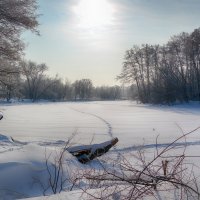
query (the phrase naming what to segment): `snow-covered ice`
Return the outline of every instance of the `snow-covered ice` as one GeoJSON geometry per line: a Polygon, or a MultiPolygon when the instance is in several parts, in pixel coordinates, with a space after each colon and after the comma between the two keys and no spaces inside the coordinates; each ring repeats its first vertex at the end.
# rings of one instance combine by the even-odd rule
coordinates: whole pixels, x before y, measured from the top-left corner
{"type": "MultiPolygon", "coordinates": [[[[168,107],[170,106],[162,106],[142,105],[127,101],[108,101],[104,102],[80,102],[58,103],[47,103],[29,104],[1,106],[1,110],[4,114],[4,118],[0,123],[0,133],[14,138],[21,141],[49,141],[66,140],[72,133],[77,132],[74,143],[83,144],[88,144],[93,137],[95,143],[106,141],[112,137],[118,137],[120,142],[118,144],[120,148],[135,145],[139,145],[143,143],[148,144],[155,143],[156,136],[159,135],[159,142],[165,143],[170,141],[174,138],[181,135],[182,131],[185,133],[194,129],[200,126],[200,105],[197,103],[168,107]]],[[[200,139],[199,131],[197,133],[190,135],[191,141],[195,141],[200,139]]]]}

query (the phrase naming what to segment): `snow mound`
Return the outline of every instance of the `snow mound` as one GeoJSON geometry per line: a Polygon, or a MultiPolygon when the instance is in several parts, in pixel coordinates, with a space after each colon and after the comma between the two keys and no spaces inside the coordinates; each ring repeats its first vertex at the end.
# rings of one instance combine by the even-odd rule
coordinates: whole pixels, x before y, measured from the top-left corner
{"type": "MultiPolygon", "coordinates": [[[[59,200],[57,199],[62,200],[79,200],[83,199],[82,194],[83,196],[83,191],[81,190],[75,190],[77,191],[63,192],[62,192],[58,194],[49,196],[38,197],[32,198],[27,199],[29,200],[59,200]]],[[[25,198],[23,199],[21,200],[28,200],[25,198]]]]}
{"type": "MultiPolygon", "coordinates": [[[[81,169],[82,165],[77,159],[68,152],[64,151],[62,159],[62,166],[59,165],[60,156],[63,151],[61,147],[42,146],[35,144],[29,144],[25,145],[18,146],[18,149],[13,149],[2,154],[0,158],[0,198],[5,196],[5,199],[16,199],[23,198],[40,196],[53,194],[56,189],[57,193],[62,187],[68,188],[72,187],[72,181],[73,176],[77,171],[81,169]],[[52,183],[58,179],[57,185],[53,188],[49,185],[49,181],[52,183]],[[65,180],[62,185],[60,184],[62,180],[65,180]],[[59,172],[59,168],[62,167],[62,171],[59,172]]],[[[6,142],[11,142],[12,138],[0,134],[0,140],[6,142]]],[[[3,146],[7,149],[7,144],[3,146]]]]}
{"type": "Polygon", "coordinates": [[[0,135],[0,144],[1,142],[6,143],[13,143],[13,141],[12,137],[1,134],[0,135]]]}

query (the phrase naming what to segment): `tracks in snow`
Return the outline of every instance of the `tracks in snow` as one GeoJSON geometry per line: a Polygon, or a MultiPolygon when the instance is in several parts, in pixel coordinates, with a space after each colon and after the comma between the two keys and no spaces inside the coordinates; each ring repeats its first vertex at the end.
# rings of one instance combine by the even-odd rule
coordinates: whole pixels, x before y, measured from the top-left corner
{"type": "Polygon", "coordinates": [[[90,113],[78,110],[70,107],[70,109],[71,109],[77,112],[91,116],[92,116],[102,121],[107,127],[107,131],[108,135],[112,138],[110,139],[113,139],[113,130],[111,124],[107,121],[101,117],[97,115],[90,113]]]}
{"type": "MultiPolygon", "coordinates": [[[[113,129],[111,124],[103,118],[97,115],[90,113],[78,110],[70,107],[70,109],[71,109],[77,112],[91,116],[92,116],[102,121],[107,127],[107,133],[110,137],[111,139],[115,138],[113,136],[113,129]]],[[[117,159],[119,159],[120,155],[120,153],[116,147],[115,145],[113,148],[116,153],[117,151],[117,159]]]]}
{"type": "MultiPolygon", "coordinates": [[[[150,144],[135,146],[131,146],[122,148],[118,148],[114,147],[113,149],[115,150],[111,150],[111,152],[115,152],[119,155],[120,153],[132,151],[137,151],[141,149],[147,149],[160,148],[164,148],[170,145],[170,143],[163,143],[159,144],[150,144]]],[[[90,112],[81,111],[77,109],[70,107],[69,107],[70,109],[82,114],[88,115],[96,118],[103,122],[106,125],[107,129],[107,134],[111,137],[109,138],[113,139],[113,129],[111,124],[103,118],[95,114],[89,113],[90,112]]],[[[200,145],[200,141],[195,141],[191,142],[177,142],[170,146],[174,147],[182,147],[196,145],[200,145]]],[[[36,142],[41,146],[61,146],[66,143],[64,142],[66,141],[58,140],[60,141],[48,142],[36,142]]],[[[20,146],[22,146],[28,144],[28,143],[15,140],[12,137],[12,141],[15,145],[20,146]]],[[[2,149],[0,152],[1,153],[7,152],[8,151],[12,151],[16,149],[10,148],[8,149],[2,149]]]]}
{"type": "MultiPolygon", "coordinates": [[[[117,154],[117,160],[120,156],[120,153],[132,151],[137,151],[143,149],[163,148],[164,148],[170,145],[172,143],[162,143],[160,144],[149,144],[136,146],[132,146],[119,149],[118,147],[117,149],[115,145],[113,148],[115,150],[111,150],[111,152],[116,152],[117,154]]],[[[92,116],[102,121],[107,127],[107,132],[111,139],[113,138],[113,130],[111,124],[107,121],[101,117],[97,115],[90,113],[78,110],[70,107],[70,109],[71,109],[77,112],[91,116],[92,116]]],[[[192,142],[178,142],[171,145],[171,147],[182,147],[194,145],[200,145],[200,141],[196,141],[192,142]]]]}
{"type": "Polygon", "coordinates": [[[196,141],[192,142],[178,142],[173,144],[169,143],[153,144],[142,145],[136,146],[132,146],[123,148],[116,150],[119,152],[137,151],[143,149],[147,149],[160,148],[164,148],[169,146],[174,147],[183,147],[196,145],[200,145],[200,141],[196,141]]]}

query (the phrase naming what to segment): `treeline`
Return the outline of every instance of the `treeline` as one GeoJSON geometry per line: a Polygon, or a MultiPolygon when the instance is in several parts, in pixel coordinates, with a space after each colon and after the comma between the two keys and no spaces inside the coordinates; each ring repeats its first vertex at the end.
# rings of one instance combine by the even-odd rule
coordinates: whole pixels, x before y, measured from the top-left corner
{"type": "Polygon", "coordinates": [[[125,53],[123,68],[121,73],[118,77],[119,80],[133,84],[133,88],[137,88],[137,93],[133,96],[143,103],[165,103],[170,104],[177,101],[182,102],[187,102],[191,100],[200,101],[200,27],[191,33],[186,33],[184,32],[171,38],[167,44],[163,45],[152,45],[146,44],[139,46],[134,46],[125,53]]]}
{"type": "Polygon", "coordinates": [[[36,101],[40,99],[43,99],[55,101],[76,100],[114,100],[122,98],[121,91],[121,87],[117,86],[110,86],[94,87],[92,81],[89,79],[85,79],[77,80],[71,84],[69,81],[62,81],[62,79],[57,76],[53,78],[47,75],[48,67],[44,64],[38,64],[34,62],[30,61],[23,61],[15,65],[11,62],[4,62],[5,73],[1,72],[0,85],[0,97],[8,100],[9,102],[11,98],[24,99],[31,99],[32,101],[36,101]]]}

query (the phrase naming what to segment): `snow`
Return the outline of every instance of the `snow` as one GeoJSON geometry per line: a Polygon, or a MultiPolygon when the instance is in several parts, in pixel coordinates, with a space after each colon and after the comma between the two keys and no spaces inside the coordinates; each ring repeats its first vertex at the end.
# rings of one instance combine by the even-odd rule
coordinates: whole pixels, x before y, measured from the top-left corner
{"type": "MultiPolygon", "coordinates": [[[[124,101],[110,101],[106,102],[82,102],[60,103],[50,103],[28,104],[2,106],[1,109],[4,114],[4,118],[1,122],[0,129],[0,133],[6,135],[10,136],[19,141],[38,141],[51,140],[55,141],[60,140],[66,140],[72,133],[77,132],[74,142],[80,144],[88,144],[94,136],[94,143],[104,142],[112,137],[118,137],[120,142],[119,147],[125,147],[135,145],[155,143],[155,137],[159,134],[159,141],[165,143],[182,134],[182,129],[184,133],[190,131],[200,126],[199,114],[200,116],[200,105],[198,104],[183,105],[170,107],[166,106],[139,105],[134,102],[124,101]]],[[[200,139],[198,133],[191,135],[192,141],[200,139]]]]}
{"type": "MultiPolygon", "coordinates": [[[[57,159],[60,151],[60,149],[53,148],[40,146],[36,144],[26,144],[28,145],[18,147],[20,148],[10,150],[0,155],[0,198],[5,196],[9,199],[22,198],[33,196],[43,196],[44,192],[43,186],[46,189],[49,179],[49,175],[47,171],[46,159],[48,159],[48,166],[52,175],[54,172],[54,165],[56,164],[55,159],[57,159]]],[[[66,178],[72,174],[74,170],[79,169],[82,167],[75,157],[73,157],[69,152],[65,151],[63,164],[69,167],[61,175],[66,178]]],[[[51,187],[45,193],[45,195],[52,194],[51,187]]],[[[70,182],[66,182],[65,187],[69,186],[70,182]]]]}
{"type": "MultiPolygon", "coordinates": [[[[162,148],[166,146],[175,139],[183,134],[193,130],[200,126],[200,104],[194,103],[170,106],[165,106],[143,105],[128,101],[98,101],[96,102],[77,102],[55,103],[44,102],[40,103],[22,103],[2,104],[0,109],[4,116],[0,123],[0,198],[5,197],[8,199],[33,197],[38,196],[36,199],[46,199],[43,196],[43,191],[39,183],[32,185],[34,177],[40,178],[42,184],[45,185],[49,178],[47,172],[46,159],[48,158],[50,168],[54,169],[55,161],[69,137],[73,137],[70,143],[71,146],[97,144],[110,140],[111,138],[118,137],[119,141],[116,147],[111,150],[102,158],[105,159],[116,157],[120,153],[128,157],[130,153],[137,150],[142,147],[152,154],[155,147],[162,148]],[[159,134],[157,146],[156,144],[156,138],[159,134]]],[[[187,144],[187,154],[193,156],[188,159],[188,161],[198,166],[200,164],[197,158],[200,147],[200,130],[198,129],[187,137],[187,141],[183,140],[178,141],[175,147],[181,150],[187,144]]],[[[63,173],[67,177],[81,169],[90,168],[98,168],[98,164],[94,160],[88,165],[82,165],[69,153],[65,152],[64,159],[68,167],[63,173]]],[[[58,195],[54,195],[47,199],[79,199],[82,193],[81,189],[70,192],[64,192],[58,195]]],[[[46,191],[46,195],[52,194],[50,189],[46,191]]],[[[65,186],[67,188],[71,186],[68,181],[65,186]]]]}
{"type": "Polygon", "coordinates": [[[59,194],[55,195],[47,196],[41,198],[41,197],[30,198],[27,200],[42,200],[40,199],[47,200],[59,200],[57,199],[62,200],[79,200],[81,199],[82,191],[78,191],[74,192],[75,191],[71,192],[63,192],[59,194]]]}
{"type": "Polygon", "coordinates": [[[98,144],[86,145],[69,147],[67,150],[71,153],[84,150],[88,150],[88,149],[92,151],[90,152],[94,153],[96,150],[101,148],[102,149],[106,147],[104,146],[112,145],[112,141],[108,141],[98,144]]]}

